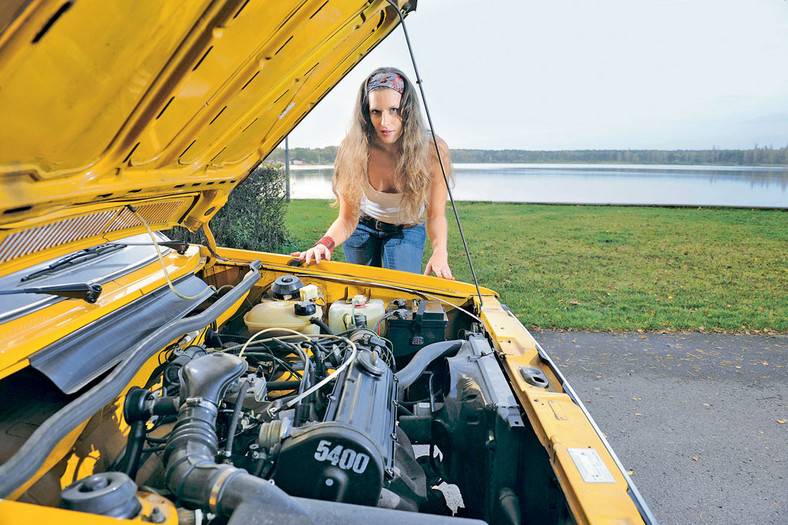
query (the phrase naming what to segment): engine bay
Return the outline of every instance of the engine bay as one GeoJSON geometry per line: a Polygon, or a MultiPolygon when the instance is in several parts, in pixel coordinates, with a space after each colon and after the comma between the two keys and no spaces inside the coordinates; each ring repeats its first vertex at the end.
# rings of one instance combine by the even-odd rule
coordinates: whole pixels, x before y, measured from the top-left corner
{"type": "MultiPolygon", "coordinates": [[[[219,331],[207,330],[202,344],[173,348],[147,382],[145,389],[133,390],[126,398],[123,414],[131,429],[123,456],[110,467],[163,494],[211,493],[219,490],[211,485],[213,477],[242,475],[239,480],[269,481],[289,495],[309,499],[452,516],[458,514],[500,523],[520,523],[521,470],[511,466],[518,463],[524,426],[523,417],[491,347],[474,319],[455,311],[455,337],[447,338],[448,315],[439,300],[398,298],[388,303],[359,294],[327,304],[317,285],[304,285],[296,275],[279,276],[253,307],[219,331]],[[196,474],[184,465],[206,464],[221,474],[196,474]],[[478,475],[494,482],[480,485],[478,475]]],[[[207,503],[198,496],[177,500],[199,508],[207,503]]],[[[208,508],[221,516],[224,503],[221,497],[208,508]]]]}
{"type": "MultiPolygon", "coordinates": [[[[93,417],[74,448],[73,456],[95,460],[89,475],[78,469],[63,474],[68,457],[19,498],[81,512],[163,523],[176,518],[183,524],[240,522],[252,515],[282,516],[305,511],[310,521],[317,515],[356,523],[376,519],[423,523],[475,519],[492,523],[563,522],[570,515],[546,454],[531,432],[481,323],[472,313],[438,297],[370,287],[343,286],[345,298],[331,297],[322,282],[283,273],[265,285],[258,284],[226,322],[191,332],[157,353],[148,375],[93,417]],[[57,473],[71,482],[59,493],[52,490],[57,473]]],[[[541,375],[542,388],[549,389],[548,379],[541,375]]]]}

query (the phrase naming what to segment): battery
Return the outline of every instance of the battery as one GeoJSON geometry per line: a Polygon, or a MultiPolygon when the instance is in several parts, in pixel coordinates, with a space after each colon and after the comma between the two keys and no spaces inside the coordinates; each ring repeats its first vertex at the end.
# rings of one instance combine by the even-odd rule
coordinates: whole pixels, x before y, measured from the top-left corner
{"type": "Polygon", "coordinates": [[[408,358],[426,345],[446,340],[446,329],[448,321],[444,307],[436,300],[429,300],[415,299],[409,302],[405,299],[397,299],[388,304],[386,323],[386,336],[392,343],[395,358],[408,358]]]}

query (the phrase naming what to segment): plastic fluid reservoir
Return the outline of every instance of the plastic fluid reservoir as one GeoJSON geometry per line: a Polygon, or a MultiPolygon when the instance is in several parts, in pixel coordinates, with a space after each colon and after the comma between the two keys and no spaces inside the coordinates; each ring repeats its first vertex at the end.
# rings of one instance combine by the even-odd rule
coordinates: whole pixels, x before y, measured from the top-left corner
{"type": "MultiPolygon", "coordinates": [[[[265,300],[253,308],[243,317],[247,327],[251,332],[257,332],[266,329],[284,328],[309,335],[319,334],[320,327],[309,322],[312,317],[322,318],[322,308],[311,301],[275,300],[265,300]]],[[[276,331],[272,331],[272,335],[276,335],[276,331]]]]}
{"type": "Polygon", "coordinates": [[[333,333],[337,334],[353,328],[362,328],[362,319],[367,329],[373,329],[375,325],[384,313],[384,304],[382,300],[378,299],[367,300],[367,298],[361,295],[356,295],[350,300],[342,300],[336,301],[329,307],[329,327],[333,333]],[[354,323],[354,315],[359,320],[354,323]]]}

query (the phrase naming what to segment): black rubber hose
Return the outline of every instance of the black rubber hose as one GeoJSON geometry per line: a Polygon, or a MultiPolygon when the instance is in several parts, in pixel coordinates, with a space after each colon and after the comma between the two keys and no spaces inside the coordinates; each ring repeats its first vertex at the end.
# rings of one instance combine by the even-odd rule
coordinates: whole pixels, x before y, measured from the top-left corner
{"type": "Polygon", "coordinates": [[[134,481],[138,470],[146,435],[146,421],[135,421],[131,426],[127,440],[127,444],[120,471],[128,475],[134,481]]]}
{"type": "Polygon", "coordinates": [[[270,381],[266,384],[268,391],[292,390],[298,387],[302,382],[298,380],[286,380],[284,381],[270,381]]]}
{"type": "Polygon", "coordinates": [[[241,385],[237,398],[229,426],[224,455],[226,459],[231,457],[232,451],[232,447],[238,422],[240,417],[240,412],[243,405],[245,395],[250,386],[250,382],[247,378],[241,385]]]}
{"type": "Polygon", "coordinates": [[[522,522],[520,508],[520,500],[514,491],[508,487],[504,487],[499,491],[498,498],[498,503],[505,519],[510,525],[520,525],[522,522]]]}
{"type": "MultiPolygon", "coordinates": [[[[296,345],[293,348],[299,355],[304,365],[301,382],[298,392],[300,395],[310,387],[311,361],[305,351],[300,346],[296,345]]],[[[293,421],[295,426],[300,426],[302,418],[302,414],[304,409],[304,404],[302,399],[298,403],[295,409],[293,421]]]]}
{"type": "Polygon", "coordinates": [[[250,270],[238,285],[199,314],[168,323],[144,339],[129,351],[126,358],[117,365],[104,379],[91,389],[55,413],[37,428],[17,452],[0,467],[0,498],[7,498],[38,471],[52,450],[62,439],[94,414],[121,394],[143,365],[157,352],[172,342],[174,334],[184,334],[208,326],[244,296],[260,278],[260,260],[250,263],[250,270]]]}
{"type": "MultiPolygon", "coordinates": [[[[265,499],[268,493],[257,489],[262,488],[259,484],[251,485],[244,491],[227,524],[232,525],[280,525],[285,523],[289,525],[314,525],[332,523],[340,523],[344,525],[367,525],[371,523],[394,523],[398,525],[487,525],[480,520],[450,516],[445,516],[391,509],[301,498],[291,498],[299,506],[302,513],[297,515],[289,514],[286,508],[279,508],[268,504],[265,499]]],[[[239,489],[233,480],[225,491],[228,495],[239,489]]]]}
{"type": "Polygon", "coordinates": [[[333,331],[330,328],[321,318],[317,317],[313,317],[309,319],[310,323],[314,324],[320,327],[322,334],[335,335],[333,331]]]}
{"type": "Polygon", "coordinates": [[[403,399],[402,393],[419,378],[432,362],[440,358],[456,352],[461,347],[464,342],[463,340],[452,340],[433,343],[424,347],[417,352],[406,367],[395,374],[398,380],[399,399],[403,399]]]}

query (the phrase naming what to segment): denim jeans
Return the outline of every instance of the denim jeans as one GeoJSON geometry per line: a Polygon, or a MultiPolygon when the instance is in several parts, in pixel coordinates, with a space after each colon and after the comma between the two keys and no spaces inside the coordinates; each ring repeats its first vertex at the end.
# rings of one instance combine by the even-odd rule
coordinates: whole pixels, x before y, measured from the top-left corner
{"type": "Polygon", "coordinates": [[[359,224],[354,232],[342,245],[346,261],[350,263],[381,267],[414,273],[421,273],[421,264],[425,245],[426,235],[425,225],[423,224],[393,232],[380,232],[363,224],[359,224]]]}

